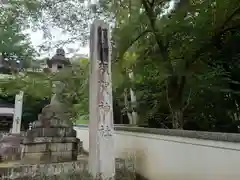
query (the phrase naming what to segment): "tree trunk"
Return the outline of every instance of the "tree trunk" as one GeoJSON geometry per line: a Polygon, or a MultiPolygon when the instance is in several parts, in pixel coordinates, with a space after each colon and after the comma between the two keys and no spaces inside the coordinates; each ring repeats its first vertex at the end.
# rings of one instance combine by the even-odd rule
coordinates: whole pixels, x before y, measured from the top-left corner
{"type": "MultiPolygon", "coordinates": [[[[137,106],[136,95],[134,91],[133,92],[132,88],[130,88],[130,95],[131,101],[132,117],[132,123],[136,125],[138,122],[138,114],[136,110],[137,109],[136,106],[137,106]]],[[[129,76],[130,79],[133,80],[134,80],[134,76],[132,71],[130,71],[129,76]]]]}
{"type": "Polygon", "coordinates": [[[127,116],[129,120],[129,124],[133,124],[133,119],[132,115],[129,111],[128,95],[128,91],[126,87],[124,90],[124,99],[125,109],[127,113],[127,116]]]}
{"type": "Polygon", "coordinates": [[[173,115],[172,119],[172,123],[173,129],[183,129],[183,111],[180,109],[175,109],[174,111],[173,109],[172,115],[173,115]]]}
{"type": "Polygon", "coordinates": [[[166,87],[167,99],[172,116],[172,128],[175,129],[183,129],[184,121],[183,117],[184,107],[184,99],[183,95],[184,89],[186,82],[186,77],[184,76],[179,77],[175,75],[173,75],[168,79],[166,87]]]}

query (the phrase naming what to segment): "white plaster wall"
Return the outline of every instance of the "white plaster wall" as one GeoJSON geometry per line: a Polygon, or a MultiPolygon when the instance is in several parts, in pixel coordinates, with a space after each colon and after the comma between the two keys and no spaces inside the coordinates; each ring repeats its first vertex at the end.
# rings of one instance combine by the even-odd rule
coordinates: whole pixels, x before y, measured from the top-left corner
{"type": "MultiPolygon", "coordinates": [[[[130,154],[134,154],[135,159],[136,171],[150,180],[231,180],[240,179],[240,143],[235,143],[216,141],[204,140],[188,138],[168,136],[140,133],[136,133],[121,131],[116,131],[115,140],[115,149],[116,157],[121,157],[126,158],[130,154]]],[[[76,127],[77,135],[83,142],[84,149],[88,151],[88,128],[84,127],[76,127]]]]}
{"type": "Polygon", "coordinates": [[[83,149],[88,152],[89,152],[89,129],[86,127],[74,127],[75,131],[76,129],[77,134],[77,138],[79,138],[83,143],[83,149]]]}
{"type": "Polygon", "coordinates": [[[0,109],[0,114],[14,114],[14,108],[10,108],[2,107],[0,109]]]}

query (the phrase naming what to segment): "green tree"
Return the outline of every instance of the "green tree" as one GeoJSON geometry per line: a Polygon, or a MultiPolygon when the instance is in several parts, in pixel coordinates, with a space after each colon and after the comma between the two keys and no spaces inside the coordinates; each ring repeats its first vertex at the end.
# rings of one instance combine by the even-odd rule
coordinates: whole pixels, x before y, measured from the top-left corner
{"type": "Polygon", "coordinates": [[[3,57],[8,59],[10,61],[20,61],[22,66],[26,68],[30,66],[31,61],[36,54],[36,52],[32,46],[29,37],[23,31],[28,28],[30,23],[30,19],[32,19],[37,16],[32,12],[36,12],[36,5],[37,1],[22,1],[10,0],[5,6],[1,7],[0,18],[0,51],[3,57]]]}
{"type": "Polygon", "coordinates": [[[84,117],[85,120],[88,117],[89,111],[88,109],[89,85],[88,79],[89,67],[88,59],[82,58],[78,58],[76,62],[76,58],[73,63],[71,68],[66,67],[52,77],[52,81],[60,81],[64,84],[64,88],[62,93],[60,96],[60,101],[65,105],[68,110],[68,112],[70,112],[72,120],[75,121],[80,117],[84,117]]]}
{"type": "Polygon", "coordinates": [[[75,64],[71,67],[67,67],[63,69],[59,72],[54,74],[49,73],[37,72],[26,72],[18,74],[9,78],[2,78],[0,81],[1,96],[6,98],[11,97],[15,97],[15,94],[19,92],[20,90],[24,91],[24,116],[27,122],[35,121],[43,106],[50,102],[52,94],[52,85],[54,81],[60,81],[64,83],[64,90],[60,96],[60,100],[65,106],[70,114],[71,120],[76,121],[79,116],[88,116],[88,63],[85,59],[81,59],[79,64],[75,64]]]}
{"type": "MultiPolygon", "coordinates": [[[[198,104],[200,99],[195,97],[200,94],[206,96],[214,94],[217,101],[212,101],[207,115],[205,109],[208,103],[202,104],[200,111],[195,111],[193,116],[200,117],[199,114],[204,114],[205,121],[209,116],[213,116],[215,125],[218,118],[213,105],[214,102],[222,103],[218,109],[227,105],[232,104],[231,108],[226,109],[222,111],[229,120],[228,122],[233,121],[232,116],[232,112],[236,112],[236,104],[234,105],[232,97],[236,92],[229,88],[229,84],[236,84],[223,66],[227,64],[232,67],[234,65],[228,62],[219,61],[223,54],[223,47],[219,48],[218,46],[228,45],[229,49],[233,48],[231,45],[236,37],[239,32],[239,2],[235,1],[234,6],[231,2],[201,1],[184,1],[176,2],[174,7],[166,14],[166,7],[169,6],[170,1],[150,1],[146,0],[138,1],[133,0],[127,1],[122,0],[111,4],[107,2],[104,6],[106,10],[115,15],[116,19],[115,27],[113,32],[114,48],[114,53],[118,60],[124,62],[123,54],[130,50],[136,52],[136,62],[134,68],[137,83],[132,85],[137,92],[142,91],[142,95],[138,95],[140,102],[145,99],[143,103],[145,108],[150,106],[151,112],[146,114],[157,116],[164,120],[171,119],[173,128],[183,128],[189,119],[187,117],[190,110],[198,104]],[[164,110],[167,104],[169,110],[164,110]],[[218,18],[213,20],[213,16],[218,18]]],[[[206,129],[215,128],[208,124],[206,129]]],[[[230,56],[234,58],[237,53],[235,50],[235,55],[230,56]]],[[[224,53],[226,57],[230,54],[224,53]]]]}

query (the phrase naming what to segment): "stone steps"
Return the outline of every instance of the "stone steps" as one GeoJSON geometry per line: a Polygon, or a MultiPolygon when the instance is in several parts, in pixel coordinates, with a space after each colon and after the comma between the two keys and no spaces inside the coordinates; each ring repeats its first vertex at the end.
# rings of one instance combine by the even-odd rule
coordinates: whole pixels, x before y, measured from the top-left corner
{"type": "MultiPolygon", "coordinates": [[[[27,162],[17,161],[19,162],[6,163],[5,166],[0,164],[0,180],[47,180],[94,180],[88,172],[88,156],[84,155],[79,155],[77,161],[66,162],[60,163],[52,163],[36,164],[33,162],[27,162]]],[[[123,159],[118,159],[117,157],[116,162],[116,180],[136,180],[136,175],[133,168],[127,164],[123,159]]]]}
{"type": "Polygon", "coordinates": [[[78,175],[82,174],[86,175],[88,174],[88,170],[87,163],[86,159],[82,158],[81,160],[68,162],[56,163],[50,163],[36,164],[32,163],[20,162],[13,164],[15,163],[4,166],[6,167],[0,166],[0,179],[3,180],[22,180],[29,179],[29,177],[34,178],[55,176],[66,175],[71,175],[69,174],[75,175],[73,174],[78,175]]]}

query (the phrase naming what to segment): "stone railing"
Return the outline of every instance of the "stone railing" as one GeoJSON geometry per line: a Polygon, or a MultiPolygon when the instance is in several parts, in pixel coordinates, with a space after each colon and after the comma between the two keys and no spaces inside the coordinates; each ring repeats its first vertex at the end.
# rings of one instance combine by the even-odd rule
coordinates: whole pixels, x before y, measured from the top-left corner
{"type": "MultiPolygon", "coordinates": [[[[136,172],[150,180],[168,179],[173,180],[217,180],[236,179],[240,179],[240,173],[239,169],[240,163],[240,134],[208,132],[162,129],[158,129],[135,127],[120,125],[115,125],[115,153],[117,158],[125,158],[130,155],[135,158],[135,164],[136,172]]],[[[77,125],[75,128],[77,132],[77,136],[83,141],[83,147],[87,152],[89,148],[89,133],[87,125],[77,125]]]]}

